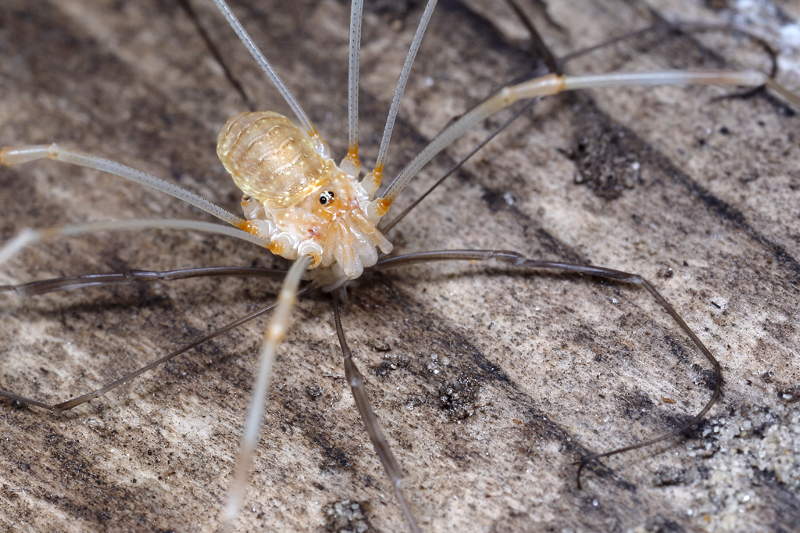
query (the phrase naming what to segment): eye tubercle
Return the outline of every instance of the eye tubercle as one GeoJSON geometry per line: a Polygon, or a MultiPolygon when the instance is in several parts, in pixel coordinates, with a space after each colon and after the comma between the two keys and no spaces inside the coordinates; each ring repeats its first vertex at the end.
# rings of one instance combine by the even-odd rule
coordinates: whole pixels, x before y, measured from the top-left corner
{"type": "Polygon", "coordinates": [[[319,198],[319,202],[321,205],[325,205],[329,204],[334,201],[335,195],[333,191],[326,191],[322,193],[321,193],[319,198]]]}

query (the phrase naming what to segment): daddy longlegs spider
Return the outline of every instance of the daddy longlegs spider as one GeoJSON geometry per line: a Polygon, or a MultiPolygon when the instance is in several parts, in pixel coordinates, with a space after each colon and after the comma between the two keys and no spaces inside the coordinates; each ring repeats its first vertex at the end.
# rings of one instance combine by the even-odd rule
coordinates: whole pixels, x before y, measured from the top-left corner
{"type": "MultiPolygon", "coordinates": [[[[10,162],[15,162],[14,158],[19,156],[25,152],[18,149],[12,149],[5,152],[6,156],[6,161],[12,163],[10,162]]],[[[494,372],[495,377],[503,375],[502,369],[497,367],[491,368],[491,370],[488,366],[483,370],[494,372]]],[[[416,507],[417,503],[413,494],[415,489],[410,488],[408,492],[412,500],[412,507],[416,507]]],[[[6,253],[4,259],[8,259],[11,255],[9,252],[16,251],[14,247],[7,247],[3,249],[6,253]]],[[[740,81],[752,81],[752,77],[748,75],[744,78],[740,79],[740,81]]],[[[459,390],[452,394],[447,392],[447,388],[445,388],[445,397],[449,394],[452,396],[457,396],[459,390]]],[[[283,360],[289,363],[297,360],[297,358],[287,358],[283,360]]],[[[430,364],[434,366],[444,363],[438,363],[433,360],[430,364]]],[[[405,447],[413,448],[412,443],[405,443],[405,447]]],[[[267,523],[269,523],[272,518],[271,516],[266,517],[267,523]]],[[[382,419],[384,426],[386,423],[385,416],[383,416],[382,419]]],[[[479,259],[481,256],[472,256],[473,259],[479,259]]],[[[467,382],[465,386],[468,391],[470,386],[467,382]]],[[[345,323],[348,320],[347,315],[344,316],[345,323]]],[[[369,381],[375,381],[372,377],[368,377],[369,381]]],[[[324,447],[330,443],[320,443],[324,447]]],[[[50,148],[46,148],[44,153],[47,153],[50,148]]],[[[30,238],[30,234],[23,233],[20,235],[28,235],[30,238]]],[[[510,259],[515,260],[514,257],[509,256],[510,259]]],[[[19,239],[13,242],[20,243],[19,239]]],[[[517,279],[516,281],[518,284],[521,280],[517,279]]],[[[18,400],[22,400],[24,398],[15,398],[18,400]]],[[[427,515],[423,514],[419,516],[425,516],[427,519],[427,515]]],[[[408,518],[409,522],[413,520],[412,518],[408,518]]],[[[23,172],[25,171],[19,170],[16,172],[23,172]]],[[[370,390],[374,389],[376,387],[371,387],[370,390]]],[[[36,403],[34,402],[28,401],[28,403],[36,403]]],[[[436,370],[436,368],[433,368],[432,371],[436,370]]],[[[39,407],[47,407],[41,405],[39,407]]],[[[418,510],[416,514],[420,514],[418,510]]],[[[396,362],[394,366],[397,366],[396,362]]],[[[500,257],[503,258],[502,254],[500,257]]],[[[759,79],[755,81],[760,81],[759,79]]],[[[29,154],[31,152],[26,152],[29,154]]],[[[467,379],[463,381],[468,381],[467,379]]]]}

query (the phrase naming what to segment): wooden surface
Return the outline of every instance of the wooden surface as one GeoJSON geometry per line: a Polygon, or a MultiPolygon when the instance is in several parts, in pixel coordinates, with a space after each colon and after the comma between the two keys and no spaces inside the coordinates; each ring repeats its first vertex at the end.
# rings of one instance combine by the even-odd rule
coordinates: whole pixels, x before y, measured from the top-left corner
{"type": "MultiPolygon", "coordinates": [[[[663,88],[573,95],[542,102],[469,163],[391,235],[398,251],[464,247],[513,249],[537,257],[587,262],[640,273],[656,283],[719,358],[725,371],[725,396],[702,428],[687,441],[612,458],[604,475],[587,473],[585,491],[575,490],[575,462],[583,453],[622,446],[673,427],[708,399],[708,366],[641,291],[570,277],[533,275],[480,265],[425,265],[364,278],[354,286],[343,320],[374,403],[408,477],[409,496],[425,531],[788,531],[800,522],[800,387],[798,315],[800,184],[799,118],[773,97],[715,101],[725,90],[663,88]]],[[[62,416],[0,404],[0,523],[5,530],[214,531],[230,477],[252,379],[262,319],[213,342],[126,387],[62,416]]],[[[0,13],[0,145],[56,141],[151,171],[237,210],[239,196],[213,153],[217,131],[229,116],[246,109],[179,1],[4,0],[0,13]]],[[[371,531],[403,531],[402,520],[347,390],[327,299],[316,295],[300,302],[294,328],[280,354],[252,482],[238,527],[243,531],[371,531]]],[[[265,280],[220,279],[94,290],[19,301],[4,295],[0,309],[0,382],[4,388],[53,402],[84,392],[268,301],[277,285],[265,280]]],[[[391,156],[390,174],[448,122],[501,84],[537,67],[524,28],[503,3],[442,1],[409,86],[391,156]]],[[[341,1],[267,2],[234,0],[236,10],[339,155],[344,150],[347,4],[341,1]]],[[[0,170],[0,237],[7,240],[23,227],[133,217],[203,217],[188,207],[107,176],[47,162],[0,170]]],[[[208,265],[278,264],[256,247],[222,238],[165,231],[75,239],[34,248],[0,268],[4,282],[82,273],[208,265]]],[[[766,67],[758,49],[731,36],[658,35],[635,38],[568,65],[571,72],[694,67],[766,67]]],[[[394,80],[421,8],[418,2],[368,3],[364,32],[362,128],[366,158],[374,156],[394,80]]],[[[618,0],[553,3],[550,13],[563,30],[534,17],[557,56],[651,23],[642,5],[618,0]]],[[[200,22],[258,108],[286,109],[207,2],[191,0],[200,22]]],[[[667,19],[725,22],[735,16],[718,2],[654,1],[667,19]]],[[[481,128],[428,167],[414,189],[419,191],[489,131],[481,128]]],[[[787,0],[758,30],[780,35],[768,20],[797,23],[800,10],[787,0]]],[[[790,69],[799,58],[788,49],[782,61],[790,69]]]]}

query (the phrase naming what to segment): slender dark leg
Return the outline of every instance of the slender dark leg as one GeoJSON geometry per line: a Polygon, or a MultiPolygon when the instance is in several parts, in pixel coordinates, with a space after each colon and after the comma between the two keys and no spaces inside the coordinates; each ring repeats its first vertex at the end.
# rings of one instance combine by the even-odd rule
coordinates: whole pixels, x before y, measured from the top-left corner
{"type": "Polygon", "coordinates": [[[522,268],[573,273],[596,277],[643,287],[691,340],[696,347],[711,364],[714,375],[713,391],[711,397],[699,412],[677,429],[631,445],[601,453],[588,455],[580,460],[576,476],[577,487],[581,488],[581,473],[587,465],[602,458],[649,446],[683,434],[700,423],[705,415],[721,398],[723,383],[722,369],[717,359],[697,336],[671,304],[662,296],[650,282],[638,275],[608,268],[552,261],[532,260],[515,251],[495,250],[442,250],[406,254],[392,257],[382,258],[373,269],[381,269],[422,262],[443,261],[485,261],[494,260],[522,268]]]}
{"type": "Polygon", "coordinates": [[[218,48],[215,43],[202,24],[195,10],[192,6],[189,0],[179,0],[178,4],[185,12],[190,19],[196,30],[206,46],[209,52],[215,61],[221,68],[226,78],[231,85],[244,102],[248,110],[253,111],[256,109],[241,83],[236,77],[228,65],[223,55],[218,48]]]}
{"type": "Polygon", "coordinates": [[[21,296],[34,296],[51,292],[72,290],[120,284],[128,284],[140,282],[168,281],[200,277],[221,276],[260,276],[282,278],[285,274],[286,270],[272,269],[257,267],[194,267],[161,271],[132,270],[127,272],[86,274],[72,277],[64,277],[40,280],[13,285],[0,285],[0,292],[7,291],[13,291],[21,296]]]}
{"type": "Polygon", "coordinates": [[[531,100],[518,110],[498,128],[494,130],[477,145],[463,158],[452,167],[448,171],[423,193],[418,197],[402,212],[390,221],[381,224],[380,228],[385,234],[389,231],[403,219],[448,178],[458,170],[471,158],[487,144],[525,113],[532,109],[537,100],[531,100]]]}
{"type": "MultiPolygon", "coordinates": [[[[550,72],[562,74],[567,63],[577,58],[624,41],[652,33],[669,31],[683,33],[725,31],[746,37],[763,49],[771,61],[770,78],[766,85],[788,101],[798,105],[798,98],[795,94],[773,81],[778,72],[777,53],[766,41],[746,31],[733,27],[721,25],[684,24],[676,25],[664,21],[660,21],[641,29],[618,36],[589,47],[568,54],[560,58],[556,58],[549,49],[531,21],[513,0],[506,0],[529,31],[535,49],[539,51],[537,57],[541,55],[550,72]]],[[[379,228],[385,233],[391,230],[429,195],[487,144],[533,106],[536,98],[514,113],[512,117],[491,133],[468,154],[450,169],[430,187],[410,204],[404,211],[390,220],[383,221],[379,228]]],[[[764,91],[764,86],[740,92],[735,92],[715,98],[714,100],[729,98],[745,98],[764,91]]],[[[507,85],[526,79],[528,75],[510,80],[507,85]]]]}
{"type": "MultiPolygon", "coordinates": [[[[557,59],[545,42],[532,20],[518,4],[515,0],[505,0],[528,32],[531,40],[531,52],[536,56],[541,57],[544,64],[550,72],[561,74],[557,59]]],[[[547,16],[547,9],[542,9],[543,13],[547,16]]],[[[554,22],[548,16],[548,20],[552,25],[554,22]]],[[[559,27],[560,32],[564,30],[559,27]]]]}
{"type": "MultiPolygon", "coordinates": [[[[567,63],[577,58],[616,44],[620,42],[650,34],[656,34],[660,32],[665,34],[684,35],[713,32],[733,34],[747,38],[764,51],[770,61],[769,79],[775,79],[778,73],[778,55],[775,49],[764,39],[752,33],[732,25],[683,23],[670,23],[652,8],[648,9],[656,22],[646,27],[614,37],[589,47],[570,53],[559,58],[557,62],[560,70],[564,69],[567,63]]],[[[756,94],[764,92],[765,85],[739,92],[734,92],[714,98],[713,100],[733,98],[747,98],[756,94]]],[[[795,102],[797,97],[781,86],[771,87],[790,102],[795,102]]]]}
{"type": "Polygon", "coordinates": [[[402,490],[403,472],[389,445],[370,403],[364,386],[365,378],[354,363],[351,352],[347,344],[341,321],[339,295],[333,297],[333,305],[335,325],[344,360],[345,375],[350,387],[356,404],[372,444],[391,483],[402,512],[411,533],[422,533],[420,529],[402,490]]]}
{"type": "MultiPolygon", "coordinates": [[[[66,411],[91,400],[131,381],[142,374],[173,359],[207,341],[217,337],[266,313],[276,307],[276,302],[271,304],[246,315],[210,333],[199,337],[179,348],[149,363],[138,369],[128,373],[98,389],[57,404],[47,404],[31,398],[24,397],[8,391],[0,390],[0,398],[5,398],[28,405],[36,406],[54,412],[66,411]]],[[[301,294],[307,292],[314,287],[306,287],[298,293],[301,294]]]]}

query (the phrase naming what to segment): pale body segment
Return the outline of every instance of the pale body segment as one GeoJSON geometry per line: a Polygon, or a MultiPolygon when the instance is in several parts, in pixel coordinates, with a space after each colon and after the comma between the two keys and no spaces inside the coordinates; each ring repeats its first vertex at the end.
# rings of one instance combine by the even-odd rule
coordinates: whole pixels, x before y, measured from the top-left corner
{"type": "Polygon", "coordinates": [[[393,179],[381,198],[371,198],[381,183],[383,162],[379,159],[375,168],[361,180],[356,144],[352,144],[340,167],[331,159],[327,146],[314,130],[305,132],[284,115],[270,111],[242,113],[229,120],[218,135],[217,154],[243,195],[242,206],[246,221],[237,227],[269,242],[269,251],[292,261],[306,255],[311,258],[308,277],[330,290],[358,277],[378,261],[378,251],[388,254],[393,247],[378,228],[395,198],[433,157],[490,116],[523,99],[553,95],[570,90],[638,85],[680,85],[689,84],[758,86],[767,82],[767,77],[760,72],[730,72],[714,71],[692,72],[661,71],[637,73],[614,73],[596,76],[568,76],[552,74],[504,88],[445,129],[393,179]]]}
{"type": "Polygon", "coordinates": [[[291,260],[307,255],[311,257],[309,277],[326,287],[334,288],[361,275],[364,269],[376,264],[379,251],[389,253],[393,246],[376,227],[386,210],[381,200],[372,200],[368,191],[359,181],[357,171],[348,174],[329,157],[326,146],[319,139],[303,131],[287,118],[273,111],[243,113],[229,120],[218,135],[217,154],[235,183],[243,192],[242,208],[246,221],[239,227],[270,242],[268,248],[275,254],[291,260]]]}

